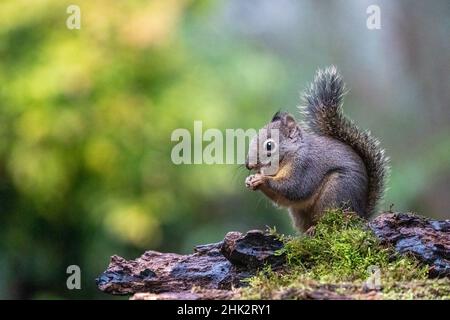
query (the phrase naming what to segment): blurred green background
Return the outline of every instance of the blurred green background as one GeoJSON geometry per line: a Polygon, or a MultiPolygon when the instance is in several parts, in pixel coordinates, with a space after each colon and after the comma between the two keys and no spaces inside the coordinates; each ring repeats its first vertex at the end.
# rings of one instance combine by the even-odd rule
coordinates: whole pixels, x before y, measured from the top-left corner
{"type": "Polygon", "coordinates": [[[293,233],[287,213],[274,208],[261,194],[245,190],[243,182],[247,172],[236,165],[174,165],[170,160],[172,131],[177,128],[192,129],[194,120],[203,120],[203,128],[260,128],[280,108],[296,113],[300,92],[311,80],[316,68],[334,64],[341,70],[350,90],[345,102],[345,110],[349,116],[380,138],[392,160],[392,174],[383,210],[394,204],[394,210],[411,211],[441,219],[450,217],[450,4],[448,0],[438,1],[258,1],[128,1],[2,0],[0,7],[0,298],[110,298],[96,290],[94,278],[106,268],[112,253],[133,259],[147,249],[187,253],[197,244],[221,240],[227,231],[275,226],[284,233],[293,233]],[[72,264],[80,265],[82,272],[82,291],[66,289],[66,267],[72,264]],[[374,3],[381,7],[381,30],[368,30],[366,8],[374,3]],[[66,9],[72,3],[81,7],[81,30],[68,30],[66,9]]]}

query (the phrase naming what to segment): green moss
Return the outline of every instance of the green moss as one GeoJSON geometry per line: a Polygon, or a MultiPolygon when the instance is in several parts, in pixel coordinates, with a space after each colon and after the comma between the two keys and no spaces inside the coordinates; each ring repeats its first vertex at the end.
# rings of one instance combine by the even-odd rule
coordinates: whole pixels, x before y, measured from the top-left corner
{"type": "Polygon", "coordinates": [[[278,253],[286,256],[287,264],[282,270],[273,270],[269,267],[264,268],[255,276],[248,280],[249,287],[242,289],[242,297],[251,299],[296,298],[310,298],[322,294],[326,297],[379,298],[398,299],[421,298],[419,299],[449,297],[450,283],[448,279],[437,281],[427,279],[428,268],[420,264],[418,260],[411,256],[398,255],[391,247],[383,246],[367,226],[364,220],[353,214],[336,209],[328,211],[316,226],[314,236],[289,237],[278,235],[285,245],[278,253]],[[379,275],[379,283],[382,287],[369,291],[367,281],[374,271],[379,275]]]}

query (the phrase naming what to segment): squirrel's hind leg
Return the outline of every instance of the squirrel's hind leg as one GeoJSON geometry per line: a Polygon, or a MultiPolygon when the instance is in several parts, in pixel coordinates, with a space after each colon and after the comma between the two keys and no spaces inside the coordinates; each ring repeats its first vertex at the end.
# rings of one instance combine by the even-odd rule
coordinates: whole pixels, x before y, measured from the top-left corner
{"type": "Polygon", "coordinates": [[[327,178],[326,182],[322,187],[314,204],[314,219],[316,222],[327,209],[332,209],[339,208],[356,212],[359,216],[365,216],[365,199],[367,190],[365,186],[365,180],[363,176],[349,176],[336,172],[327,178]]]}
{"type": "Polygon", "coordinates": [[[326,209],[337,207],[338,199],[337,195],[340,191],[341,177],[337,171],[327,176],[320,187],[308,201],[303,202],[301,206],[295,206],[290,208],[289,211],[294,225],[296,229],[302,232],[306,232],[310,229],[315,226],[315,225],[323,214],[326,209]]]}
{"type": "Polygon", "coordinates": [[[289,209],[289,213],[291,217],[294,227],[300,232],[304,233],[309,229],[314,226],[315,222],[311,219],[311,215],[308,209],[299,209],[292,207],[290,208],[289,209]]]}

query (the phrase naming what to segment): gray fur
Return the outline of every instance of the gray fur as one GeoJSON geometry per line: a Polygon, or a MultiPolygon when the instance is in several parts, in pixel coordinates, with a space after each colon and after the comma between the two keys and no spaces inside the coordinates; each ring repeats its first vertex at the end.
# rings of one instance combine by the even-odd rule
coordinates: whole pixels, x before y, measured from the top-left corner
{"type": "MultiPolygon", "coordinates": [[[[280,135],[278,148],[280,163],[280,173],[283,168],[291,168],[287,177],[272,177],[266,176],[255,178],[258,174],[248,177],[248,186],[262,191],[277,204],[288,208],[297,228],[303,231],[314,225],[325,209],[335,207],[342,207],[354,211],[365,218],[371,215],[383,193],[388,161],[379,145],[378,141],[365,131],[361,131],[342,114],[342,100],[344,93],[344,83],[334,67],[322,71],[318,71],[314,81],[304,95],[307,104],[302,110],[305,115],[304,123],[298,123],[286,112],[277,112],[270,123],[265,126],[263,130],[279,129],[280,135]],[[257,185],[251,183],[257,181],[257,185]]],[[[263,138],[258,136],[251,144],[249,155],[258,151],[256,141],[263,138]]],[[[259,163],[251,168],[259,172],[264,165],[259,163]]]]}
{"type": "Polygon", "coordinates": [[[342,101],[345,89],[345,85],[336,68],[333,66],[323,70],[319,70],[316,74],[314,81],[304,95],[306,106],[301,108],[305,117],[305,122],[314,134],[332,137],[339,140],[353,148],[362,159],[366,167],[368,178],[368,191],[366,213],[370,216],[375,210],[378,202],[383,196],[389,168],[389,160],[377,139],[371,135],[369,131],[362,131],[349,119],[344,116],[342,109],[342,101]]]}

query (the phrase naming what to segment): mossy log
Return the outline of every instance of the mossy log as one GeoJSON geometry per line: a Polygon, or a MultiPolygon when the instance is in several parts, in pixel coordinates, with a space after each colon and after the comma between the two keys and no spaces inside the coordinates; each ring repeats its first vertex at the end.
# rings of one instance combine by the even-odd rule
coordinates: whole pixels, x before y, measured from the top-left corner
{"type": "MultiPolygon", "coordinates": [[[[132,299],[229,299],[241,297],[238,288],[245,284],[244,280],[254,275],[264,266],[270,265],[274,269],[283,270],[286,258],[278,251],[283,247],[283,243],[278,237],[267,232],[254,230],[243,234],[239,232],[229,232],[221,242],[197,246],[192,254],[186,255],[148,251],[135,260],[127,260],[118,256],[112,256],[109,266],[96,280],[99,289],[105,293],[121,295],[133,295],[132,299]]],[[[383,213],[367,224],[383,244],[392,246],[401,254],[412,254],[423,263],[429,266],[429,276],[434,277],[450,277],[450,220],[441,221],[433,220],[408,213],[383,213]]],[[[331,285],[323,284],[305,292],[297,292],[296,297],[306,299],[346,299],[355,297],[338,294],[331,285]]],[[[365,292],[357,298],[371,299],[378,297],[377,292],[365,292]]]]}

